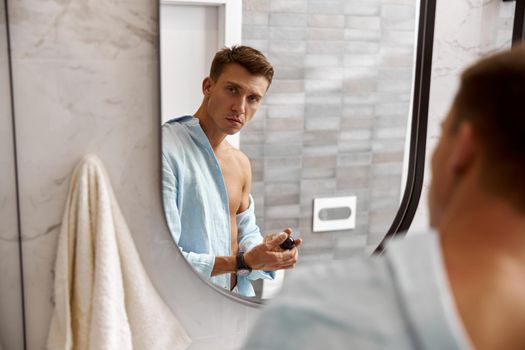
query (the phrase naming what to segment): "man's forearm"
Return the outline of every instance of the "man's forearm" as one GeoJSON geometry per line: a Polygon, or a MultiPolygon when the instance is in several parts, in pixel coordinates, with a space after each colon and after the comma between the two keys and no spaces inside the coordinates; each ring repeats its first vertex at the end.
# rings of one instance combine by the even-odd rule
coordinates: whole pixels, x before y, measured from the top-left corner
{"type": "Polygon", "coordinates": [[[236,257],[234,256],[216,256],[215,258],[215,262],[211,275],[213,276],[228,273],[236,272],[236,257]]]}

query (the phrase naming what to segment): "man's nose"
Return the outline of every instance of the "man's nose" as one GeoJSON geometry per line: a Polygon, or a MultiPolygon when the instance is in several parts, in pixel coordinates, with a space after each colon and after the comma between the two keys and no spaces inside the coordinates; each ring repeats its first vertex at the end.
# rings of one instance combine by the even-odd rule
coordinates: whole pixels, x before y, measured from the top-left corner
{"type": "Polygon", "coordinates": [[[245,110],[245,104],[246,104],[244,96],[240,96],[236,98],[233,104],[232,109],[236,112],[240,114],[244,114],[245,110]]]}

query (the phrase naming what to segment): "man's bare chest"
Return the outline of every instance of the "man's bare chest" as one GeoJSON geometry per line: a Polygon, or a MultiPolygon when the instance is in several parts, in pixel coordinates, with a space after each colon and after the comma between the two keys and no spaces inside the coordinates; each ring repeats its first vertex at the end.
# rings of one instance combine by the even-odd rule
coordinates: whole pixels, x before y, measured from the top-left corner
{"type": "Polygon", "coordinates": [[[238,211],[241,205],[243,191],[243,187],[244,181],[242,170],[238,165],[237,162],[233,161],[230,159],[222,159],[218,158],[219,165],[222,173],[228,196],[228,200],[230,215],[234,216],[238,211]]]}

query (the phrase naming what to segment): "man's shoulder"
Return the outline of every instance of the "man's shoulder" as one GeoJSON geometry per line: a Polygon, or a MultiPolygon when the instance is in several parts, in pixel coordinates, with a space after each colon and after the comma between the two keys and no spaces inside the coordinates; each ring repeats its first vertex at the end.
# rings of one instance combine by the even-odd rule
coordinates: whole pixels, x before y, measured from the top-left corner
{"type": "Polygon", "coordinates": [[[285,348],[290,349],[318,349],[326,347],[333,349],[347,349],[349,344],[356,348],[377,349],[463,349],[467,348],[446,281],[440,257],[439,237],[434,231],[396,239],[387,245],[385,254],[373,257],[363,256],[305,267],[287,277],[283,291],[265,310],[256,325],[258,330],[250,335],[247,349],[285,348]]]}
{"type": "MultiPolygon", "coordinates": [[[[329,262],[315,263],[298,269],[290,274],[290,283],[293,289],[298,285],[302,284],[298,289],[320,292],[324,294],[328,297],[337,295],[339,290],[346,290],[353,289],[357,294],[357,289],[362,287],[367,288],[371,285],[382,286],[375,290],[381,295],[389,290],[391,285],[391,278],[388,263],[384,256],[369,256],[363,252],[348,258],[329,262]],[[324,288],[328,285],[332,286],[337,288],[324,288]]],[[[372,298],[373,294],[369,294],[368,297],[372,298]]]]}
{"type": "Polygon", "coordinates": [[[384,256],[369,257],[364,254],[346,259],[314,264],[292,271],[287,278],[282,292],[268,307],[259,321],[258,329],[264,329],[264,336],[273,340],[254,339],[247,348],[270,348],[279,344],[284,347],[292,349],[319,349],[331,343],[330,349],[346,349],[350,343],[357,348],[378,349],[377,345],[386,339],[397,343],[392,343],[392,348],[410,348],[403,345],[408,344],[406,324],[399,322],[402,312],[398,303],[398,295],[387,260],[384,256]],[[288,329],[289,334],[283,335],[282,329],[288,329]],[[260,340],[263,345],[256,347],[260,340]],[[366,339],[370,335],[372,339],[366,339]]]}
{"type": "MultiPolygon", "coordinates": [[[[291,273],[285,287],[284,299],[289,298],[289,302],[301,295],[306,298],[325,300],[318,305],[320,310],[330,310],[336,313],[345,309],[348,314],[359,313],[365,310],[374,314],[386,314],[396,317],[401,311],[398,298],[405,284],[425,284],[427,280],[433,280],[431,272],[428,276],[419,276],[419,281],[414,280],[412,274],[418,269],[414,264],[427,267],[435,263],[434,259],[436,252],[436,239],[434,234],[423,234],[395,240],[387,245],[387,252],[382,255],[370,256],[363,252],[344,259],[314,264],[299,268],[291,273]],[[345,303],[341,304],[342,299],[345,303]]],[[[350,317],[349,322],[356,320],[350,317]]]]}
{"type": "Polygon", "coordinates": [[[197,118],[190,116],[183,116],[171,119],[163,124],[161,129],[162,133],[162,140],[163,150],[169,148],[173,153],[174,149],[182,145],[191,144],[199,137],[195,127],[199,125],[197,118]]]}
{"type": "MultiPolygon", "coordinates": [[[[333,349],[345,349],[350,342],[357,348],[384,349],[387,342],[392,349],[412,349],[410,321],[406,316],[406,298],[411,296],[406,287],[418,289],[420,283],[407,274],[421,260],[427,259],[425,253],[428,249],[427,238],[419,237],[410,238],[388,244],[386,254],[371,257],[364,253],[344,259],[308,265],[297,269],[288,275],[282,293],[269,305],[259,323],[258,329],[265,328],[263,337],[270,338],[275,345],[285,343],[287,348],[300,349],[321,349],[329,337],[333,349]],[[409,254],[409,249],[421,248],[422,252],[409,254]],[[288,329],[286,336],[278,330],[288,329]],[[404,268],[400,268],[399,263],[410,266],[404,268]]],[[[266,348],[269,342],[258,337],[247,348],[253,349],[266,348]]],[[[415,305],[420,305],[424,302],[437,302],[437,298],[424,298],[417,294],[419,299],[415,305]]],[[[428,275],[425,280],[433,278],[428,275]]]]}
{"type": "Polygon", "coordinates": [[[162,133],[179,133],[185,130],[189,127],[196,125],[198,125],[198,121],[195,117],[188,115],[184,116],[180,116],[175,118],[173,118],[167,121],[162,124],[162,133]]]}
{"type": "Polygon", "coordinates": [[[163,125],[172,125],[188,123],[189,122],[196,119],[194,116],[190,115],[182,115],[184,116],[180,116],[172,118],[165,122],[163,125]]]}

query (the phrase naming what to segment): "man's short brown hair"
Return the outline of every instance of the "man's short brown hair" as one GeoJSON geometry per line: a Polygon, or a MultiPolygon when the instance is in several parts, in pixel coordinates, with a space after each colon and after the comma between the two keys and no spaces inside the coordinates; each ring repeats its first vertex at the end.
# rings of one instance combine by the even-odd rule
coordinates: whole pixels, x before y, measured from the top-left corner
{"type": "Polygon", "coordinates": [[[269,86],[271,83],[273,78],[274,70],[272,66],[265,56],[259,51],[251,47],[239,45],[241,46],[233,46],[230,48],[224,48],[217,52],[212,62],[210,72],[210,77],[215,81],[217,80],[224,69],[227,65],[235,63],[240,65],[246,69],[250,74],[264,77],[268,80],[269,86]]]}
{"type": "Polygon", "coordinates": [[[464,120],[470,121],[479,142],[483,149],[483,169],[482,180],[484,185],[491,191],[510,199],[521,208],[525,209],[525,45],[520,45],[510,50],[494,55],[482,60],[465,71],[462,76],[460,88],[454,103],[454,124],[457,125],[464,120]]]}

